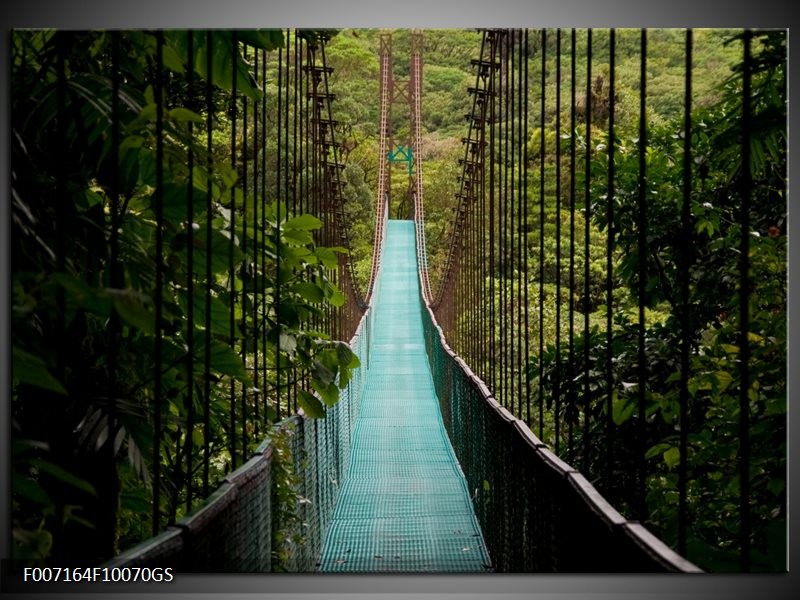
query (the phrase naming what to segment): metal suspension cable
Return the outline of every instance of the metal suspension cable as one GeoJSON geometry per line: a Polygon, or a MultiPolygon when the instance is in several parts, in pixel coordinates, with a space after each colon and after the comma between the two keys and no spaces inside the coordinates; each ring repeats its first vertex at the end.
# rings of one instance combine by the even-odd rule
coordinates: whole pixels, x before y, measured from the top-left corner
{"type": "MultiPolygon", "coordinates": [[[[248,118],[249,114],[247,96],[242,94],[242,137],[241,160],[242,201],[241,220],[241,247],[243,254],[247,255],[247,218],[248,214],[247,205],[248,181],[247,153],[248,143],[248,118]]],[[[247,317],[246,313],[247,295],[246,283],[243,281],[240,299],[241,314],[240,331],[241,338],[239,352],[243,364],[247,365],[247,317]]],[[[247,393],[246,386],[242,385],[240,402],[241,410],[241,434],[242,464],[248,459],[247,405],[247,393]]],[[[244,61],[248,60],[247,44],[243,44],[242,50],[244,61]]],[[[234,227],[231,232],[236,232],[234,227]]]]}
{"type": "MultiPolygon", "coordinates": [[[[522,179],[523,193],[523,212],[524,260],[523,264],[524,290],[523,302],[524,310],[524,335],[525,361],[529,361],[530,354],[529,341],[530,326],[529,321],[529,292],[528,241],[528,162],[529,162],[527,141],[529,137],[528,127],[529,107],[528,79],[529,73],[529,33],[527,28],[524,33],[524,54],[520,45],[521,60],[524,55],[524,80],[525,84],[524,111],[524,136],[520,138],[526,140],[523,150],[524,175],[522,179]]],[[[531,387],[530,382],[530,368],[525,367],[525,407],[524,420],[527,425],[531,427],[530,408],[531,387]]],[[[520,90],[523,89],[522,80],[523,74],[520,70],[520,90]]]]}
{"type": "MultiPolygon", "coordinates": [[[[267,113],[266,94],[262,95],[261,109],[263,117],[263,123],[259,145],[261,152],[261,170],[263,174],[260,190],[261,196],[261,209],[262,221],[259,228],[261,239],[261,267],[260,287],[262,291],[261,306],[262,311],[259,319],[261,343],[263,348],[267,349],[267,304],[268,300],[267,287],[267,266],[268,262],[266,225],[267,201],[267,113]]],[[[262,354],[261,372],[263,377],[261,384],[262,412],[266,424],[268,420],[269,380],[269,369],[268,354],[265,350],[262,354]]],[[[267,52],[263,49],[261,64],[261,78],[262,84],[266,85],[267,79],[267,52]]]]}
{"type": "MultiPolygon", "coordinates": [[[[231,186],[230,195],[230,236],[228,246],[228,291],[230,295],[228,344],[233,350],[236,337],[235,330],[236,326],[235,319],[235,312],[236,294],[234,256],[236,223],[236,199],[235,188],[231,186]]],[[[232,171],[237,171],[236,154],[237,124],[238,113],[237,94],[237,83],[236,70],[234,69],[231,83],[232,87],[230,116],[231,122],[230,157],[232,171]]],[[[235,382],[231,378],[230,385],[229,407],[230,431],[229,429],[231,466],[235,469],[237,465],[236,456],[237,449],[236,440],[236,407],[235,382]]],[[[233,32],[231,38],[231,52],[233,56],[237,56],[239,49],[237,33],[233,32]]]]}
{"type": "MultiPolygon", "coordinates": [[[[336,142],[330,92],[328,78],[328,68],[325,55],[325,46],[323,43],[321,47],[326,108],[328,119],[331,123],[329,130],[329,138],[328,145],[333,152],[332,163],[328,164],[331,177],[329,187],[333,208],[333,220],[339,239],[345,248],[351,249],[352,245],[348,228],[344,220],[342,189],[344,183],[340,178],[340,174],[343,167],[339,162],[338,146],[336,142]]],[[[369,298],[365,296],[359,287],[355,272],[353,261],[348,258],[346,262],[346,285],[351,291],[351,298],[358,309],[357,318],[350,320],[345,336],[340,336],[348,339],[354,334],[356,326],[369,302],[369,298]]]]}
{"type": "Polygon", "coordinates": [[[391,101],[390,93],[391,59],[390,49],[385,46],[385,41],[383,38],[381,42],[380,87],[380,125],[379,158],[378,186],[376,202],[376,224],[373,245],[372,267],[365,295],[365,301],[369,302],[373,294],[380,262],[380,251],[385,223],[388,213],[387,190],[387,171],[385,161],[387,154],[387,144],[389,132],[388,112],[391,101]]]}
{"type": "MultiPolygon", "coordinates": [[[[259,177],[264,173],[259,171],[259,163],[258,159],[259,151],[259,102],[253,102],[253,226],[252,230],[253,238],[253,276],[259,272],[259,240],[258,232],[262,225],[259,221],[258,201],[259,177]]],[[[259,387],[259,361],[258,343],[254,345],[254,354],[252,363],[253,383],[254,439],[258,440],[260,436],[260,421],[259,406],[261,393],[259,387]]],[[[263,296],[264,288],[255,285],[255,276],[252,291],[253,299],[251,303],[252,333],[253,339],[257,339],[260,331],[264,324],[258,319],[259,293],[263,296]]],[[[259,50],[254,47],[254,77],[257,85],[259,78],[259,50]]],[[[267,125],[265,118],[263,126],[267,125]]],[[[262,80],[262,85],[266,84],[262,80]]]]}
{"type": "Polygon", "coordinates": [[[542,27],[541,34],[541,84],[540,91],[541,99],[539,120],[540,126],[540,145],[539,154],[540,158],[539,187],[539,300],[540,306],[538,324],[539,337],[538,342],[538,435],[541,440],[544,436],[544,369],[542,358],[544,351],[544,311],[540,309],[544,295],[544,233],[545,211],[545,159],[546,155],[545,132],[546,85],[547,77],[546,59],[547,53],[546,48],[547,30],[542,27]]]}
{"type": "Polygon", "coordinates": [[[417,236],[418,262],[423,298],[426,303],[430,304],[432,300],[428,269],[427,247],[425,231],[424,205],[422,181],[421,120],[422,70],[422,35],[415,32],[413,40],[411,82],[410,93],[413,107],[411,113],[414,136],[413,154],[416,158],[415,165],[416,172],[415,181],[414,210],[414,219],[417,224],[416,231],[417,236]]]}
{"type": "Polygon", "coordinates": [[[155,195],[156,217],[156,238],[155,259],[156,263],[155,320],[154,364],[156,365],[154,387],[154,404],[153,487],[152,516],[152,532],[155,536],[160,530],[161,512],[160,508],[161,502],[160,486],[161,480],[161,448],[163,397],[162,384],[162,354],[163,272],[163,184],[164,176],[163,169],[164,143],[163,128],[163,75],[162,71],[163,57],[163,32],[157,31],[156,36],[155,92],[156,102],[156,184],[155,195]]]}
{"type": "Polygon", "coordinates": [[[583,376],[584,380],[583,393],[584,415],[583,440],[583,471],[588,472],[590,466],[591,432],[591,406],[590,373],[590,284],[590,224],[592,216],[591,187],[592,109],[593,104],[592,93],[592,28],[587,30],[587,46],[586,63],[587,67],[586,84],[586,111],[585,115],[586,139],[584,162],[585,175],[584,188],[584,249],[583,253],[584,265],[584,312],[583,361],[584,365],[583,376]]]}
{"type": "Polygon", "coordinates": [[[592,214],[592,195],[591,191],[592,169],[592,29],[587,29],[586,34],[586,151],[584,158],[584,226],[583,249],[583,294],[585,303],[583,316],[583,470],[588,473],[590,464],[591,437],[591,390],[589,381],[591,344],[589,343],[591,332],[589,324],[590,288],[590,272],[591,254],[590,237],[592,214]]]}
{"type": "MultiPolygon", "coordinates": [[[[491,63],[486,61],[485,54],[487,34],[483,34],[481,43],[480,58],[472,61],[473,67],[477,67],[475,87],[468,90],[473,97],[471,113],[465,116],[469,122],[467,137],[461,139],[464,146],[464,158],[460,161],[462,165],[462,172],[459,178],[460,184],[459,191],[456,195],[457,203],[454,221],[451,231],[446,262],[432,305],[437,313],[437,317],[448,329],[452,326],[450,317],[452,313],[444,314],[448,307],[442,304],[446,293],[453,286],[455,264],[463,247],[461,240],[463,228],[462,222],[468,213],[470,204],[475,202],[477,198],[482,198],[482,194],[477,193],[476,187],[479,166],[482,165],[483,151],[485,143],[482,137],[476,140],[474,136],[477,129],[478,135],[483,136],[483,124],[486,118],[486,80],[491,63]]],[[[483,219],[479,219],[477,223],[481,223],[483,219]]]]}
{"type": "Polygon", "coordinates": [[[561,48],[562,32],[560,28],[556,32],[556,90],[555,123],[555,191],[556,217],[555,223],[556,263],[555,271],[556,285],[555,349],[556,353],[555,364],[555,384],[553,389],[554,419],[554,451],[558,456],[560,449],[561,417],[561,318],[562,291],[561,278],[561,214],[562,208],[561,185],[561,48]]]}
{"type": "Polygon", "coordinates": [[[606,418],[606,436],[605,481],[606,491],[613,489],[614,440],[613,405],[614,375],[612,350],[613,344],[613,293],[614,289],[613,276],[613,257],[615,228],[614,224],[615,154],[615,72],[616,32],[612,27],[609,38],[609,92],[608,97],[609,107],[608,146],[608,166],[606,219],[607,223],[606,276],[606,343],[605,366],[606,418]]]}
{"type": "MultiPolygon", "coordinates": [[[[284,97],[283,130],[284,137],[283,158],[283,164],[278,163],[277,167],[280,172],[282,166],[284,176],[283,183],[283,195],[278,194],[278,201],[285,205],[288,214],[290,207],[290,195],[289,191],[290,181],[290,152],[291,148],[290,139],[291,122],[290,115],[290,107],[293,113],[297,111],[296,102],[296,97],[290,98],[291,93],[290,88],[291,74],[290,69],[293,59],[289,56],[290,50],[290,40],[293,32],[287,27],[284,36],[285,44],[285,71],[283,91],[284,97]]],[[[286,405],[288,414],[295,414],[297,410],[297,386],[289,382],[294,380],[295,370],[289,368],[286,377],[287,382],[286,397],[286,405]]],[[[280,130],[278,130],[278,144],[280,147],[280,130]]],[[[294,201],[292,197],[291,210],[294,211],[294,201]]],[[[293,136],[298,135],[295,129],[293,136]]]]}
{"type": "Polygon", "coordinates": [[[501,70],[498,100],[500,107],[499,130],[500,146],[498,156],[502,172],[499,199],[501,212],[498,224],[500,253],[498,268],[501,283],[500,296],[500,377],[498,394],[504,407],[509,408],[511,400],[508,387],[508,355],[509,343],[508,336],[510,328],[508,305],[509,296],[507,278],[509,266],[509,233],[508,220],[509,216],[508,179],[509,166],[508,155],[508,132],[510,120],[508,113],[509,93],[508,32],[504,31],[501,36],[500,53],[501,70]]]}
{"type": "Polygon", "coordinates": [[[574,371],[575,355],[575,256],[576,252],[575,239],[575,204],[576,182],[576,148],[577,142],[576,119],[576,31],[573,27],[571,31],[570,66],[571,75],[570,94],[570,146],[569,209],[570,215],[569,226],[570,230],[569,241],[570,252],[569,263],[569,330],[568,345],[569,351],[567,369],[567,409],[566,416],[568,431],[568,458],[571,463],[574,459],[574,425],[576,420],[575,393],[575,375],[574,371]]]}
{"type": "Polygon", "coordinates": [[[646,502],[646,461],[645,457],[646,447],[646,392],[648,381],[647,357],[645,346],[646,319],[645,314],[647,287],[647,259],[648,247],[647,234],[648,230],[646,153],[648,140],[648,130],[646,120],[647,29],[641,29],[640,82],[639,147],[638,200],[638,224],[639,228],[638,245],[638,319],[637,359],[638,425],[639,432],[638,441],[636,511],[640,520],[644,521],[647,517],[646,502]]]}
{"type": "Polygon", "coordinates": [[[514,395],[517,399],[517,415],[522,418],[526,396],[525,374],[528,357],[523,354],[523,340],[528,334],[523,317],[524,298],[527,281],[523,279],[524,265],[527,260],[527,222],[524,216],[525,211],[523,182],[527,164],[524,159],[523,150],[528,143],[523,134],[524,113],[523,94],[523,66],[527,61],[524,51],[522,29],[514,32],[516,59],[516,71],[514,124],[516,142],[512,144],[516,152],[515,163],[517,167],[517,173],[514,185],[516,192],[516,201],[515,208],[517,223],[512,229],[516,236],[516,294],[515,303],[517,308],[516,319],[516,329],[520,334],[515,335],[517,344],[516,353],[516,376],[514,395]]]}
{"type": "MultiPolygon", "coordinates": [[[[203,401],[203,469],[202,482],[203,498],[209,495],[210,478],[211,448],[211,353],[211,334],[212,288],[209,284],[212,280],[212,252],[206,252],[205,268],[204,323],[205,332],[203,349],[204,355],[203,370],[204,374],[203,401]]],[[[213,159],[213,112],[212,108],[213,100],[213,57],[211,52],[207,52],[206,63],[205,67],[207,72],[205,90],[206,118],[206,222],[205,241],[207,249],[212,247],[213,239],[212,163],[213,159]]],[[[205,42],[207,47],[212,47],[214,34],[210,31],[206,31],[205,42]]]]}
{"type": "MultiPolygon", "coordinates": [[[[496,167],[499,163],[498,154],[497,124],[499,120],[497,106],[497,81],[493,71],[489,81],[489,98],[490,102],[489,113],[489,161],[488,226],[489,230],[488,243],[488,255],[489,263],[485,273],[489,280],[489,318],[488,360],[491,367],[488,373],[488,383],[491,390],[497,389],[497,375],[495,367],[497,363],[496,346],[497,325],[495,299],[496,293],[496,281],[494,275],[494,271],[496,267],[496,237],[495,233],[497,206],[497,186],[496,167]]],[[[492,32],[492,38],[495,42],[492,46],[491,59],[494,63],[498,49],[497,36],[499,32],[492,32]]]]}
{"type": "Polygon", "coordinates": [[[568,341],[567,388],[566,392],[567,400],[566,418],[568,431],[568,458],[571,463],[574,459],[575,392],[575,375],[574,371],[575,355],[575,255],[576,251],[575,240],[575,204],[576,182],[576,148],[577,142],[576,119],[576,31],[573,27],[571,31],[570,62],[571,83],[570,88],[570,131],[569,135],[570,143],[569,210],[570,215],[569,224],[570,233],[569,238],[570,253],[569,258],[569,283],[568,318],[569,326],[568,341]]]}
{"type": "Polygon", "coordinates": [[[692,325],[691,320],[691,308],[689,302],[689,275],[692,262],[692,246],[690,242],[693,231],[691,219],[692,159],[692,120],[691,113],[692,101],[693,31],[687,28],[685,36],[684,108],[684,142],[681,220],[681,248],[679,269],[680,277],[680,376],[679,399],[680,411],[679,422],[680,426],[679,449],[681,458],[678,467],[678,520],[677,549],[680,554],[685,555],[687,542],[688,482],[688,462],[687,458],[689,425],[688,416],[689,392],[688,388],[692,325]]]}
{"type": "MultiPolygon", "coordinates": [[[[277,74],[277,105],[276,128],[276,137],[278,141],[276,145],[276,165],[275,198],[276,222],[280,223],[283,217],[281,213],[281,159],[282,153],[280,141],[280,135],[283,115],[282,104],[285,100],[282,93],[283,89],[282,81],[283,75],[282,69],[283,57],[283,49],[279,46],[276,66],[277,74]]],[[[282,415],[281,406],[281,373],[280,356],[277,351],[274,358],[275,386],[275,401],[276,417],[279,421],[282,415]]],[[[273,300],[276,328],[280,322],[281,290],[280,271],[276,260],[275,271],[275,279],[273,300]]],[[[277,254],[280,248],[280,230],[276,228],[274,242],[277,254]]]]}
{"type": "Polygon", "coordinates": [[[750,208],[753,190],[753,181],[751,161],[751,138],[753,133],[752,96],[752,78],[754,67],[752,52],[753,31],[747,29],[743,34],[742,97],[741,141],[742,153],[741,164],[742,180],[741,187],[739,267],[739,333],[741,376],[739,395],[739,447],[738,451],[739,483],[739,516],[741,525],[739,535],[740,557],[741,571],[746,572],[751,570],[751,541],[752,518],[751,510],[750,439],[750,386],[751,377],[750,368],[750,299],[751,291],[750,266],[750,208]]]}
{"type": "MultiPolygon", "coordinates": [[[[187,387],[184,404],[186,412],[186,437],[184,447],[186,462],[186,494],[185,503],[187,512],[191,510],[193,489],[193,456],[194,452],[193,435],[195,425],[194,396],[194,315],[194,155],[193,146],[189,145],[187,155],[188,177],[185,227],[187,236],[186,253],[187,268],[186,283],[187,304],[186,337],[187,355],[186,353],[187,387]]],[[[186,80],[188,91],[188,99],[187,106],[190,110],[194,110],[194,69],[191,65],[186,71],[186,80]]],[[[187,30],[187,56],[194,57],[194,34],[193,30],[187,30]]],[[[188,124],[188,137],[193,138],[194,129],[191,120],[188,124]]]]}

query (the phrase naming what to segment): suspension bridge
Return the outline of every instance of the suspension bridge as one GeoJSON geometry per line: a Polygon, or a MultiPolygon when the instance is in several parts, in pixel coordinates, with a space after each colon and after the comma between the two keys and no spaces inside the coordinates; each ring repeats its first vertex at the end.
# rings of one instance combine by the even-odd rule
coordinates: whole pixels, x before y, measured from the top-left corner
{"type": "MultiPolygon", "coordinates": [[[[307,246],[351,248],[341,153],[324,32],[283,31],[283,45],[247,32],[157,32],[148,43],[151,98],[135,98],[120,76],[125,48],[138,42],[113,33],[101,61],[108,74],[80,77],[78,59],[30,57],[34,43],[15,57],[21,80],[39,95],[41,83],[25,73],[51,69],[52,134],[67,147],[76,147],[76,130],[101,139],[99,184],[109,204],[97,218],[108,232],[100,277],[107,277],[110,301],[106,366],[112,390],[135,344],[153,343],[155,376],[145,392],[154,435],[148,444],[133,423],[143,415],[120,399],[142,390],[117,392],[117,401],[89,400],[75,430],[112,464],[124,443],[134,466],[150,480],[151,537],[105,562],[105,566],[170,566],[194,572],[546,572],[700,572],[686,556],[693,475],[688,450],[697,415],[690,414],[690,337],[689,302],[692,172],[692,31],[686,31],[682,215],[676,276],[680,327],[673,339],[678,364],[676,418],[673,544],[668,545],[647,528],[648,361],[644,314],[653,264],[638,260],[637,360],[626,376],[635,382],[626,438],[637,447],[621,447],[615,436],[621,373],[615,372],[615,287],[615,226],[606,234],[606,331],[590,382],[589,225],[598,180],[589,163],[604,159],[606,222],[615,223],[615,31],[606,32],[609,88],[606,92],[607,131],[593,132],[592,105],[577,102],[579,91],[595,97],[591,31],[483,30],[479,55],[471,62],[475,73],[448,245],[434,281],[426,237],[423,180],[423,36],[412,33],[407,81],[394,78],[391,34],[380,35],[380,132],[372,265],[366,284],[360,283],[350,254],[330,255],[307,246]],[[557,347],[566,353],[545,376],[544,317],[554,303],[557,347]],[[215,163],[215,109],[227,102],[229,165],[215,163]],[[138,239],[153,238],[152,271],[131,269],[131,231],[139,227],[138,239]],[[407,160],[408,192],[393,215],[392,159],[407,160]],[[394,150],[392,106],[409,108],[409,147],[394,150]],[[539,196],[529,197],[533,123],[541,129],[539,196]],[[555,235],[545,235],[545,184],[555,186],[555,235]],[[555,111],[555,149],[545,174],[546,111],[555,111]],[[545,241],[555,244],[555,285],[545,293],[545,241]],[[136,283],[152,286],[152,305],[120,291],[136,283]],[[328,271],[315,271],[315,288],[293,278],[309,264],[324,264],[328,271]],[[582,118],[585,158],[574,138],[578,119],[582,118]],[[360,364],[349,372],[350,356],[335,340],[345,340],[360,364]],[[579,59],[589,64],[581,90],[575,70],[579,59]],[[184,94],[186,113],[169,99],[167,92],[184,94]],[[331,338],[328,346],[311,350],[321,331],[331,338]],[[577,56],[578,35],[587,35],[586,56],[577,56]],[[235,68],[224,70],[213,62],[222,54],[235,68]],[[183,324],[170,324],[178,306],[184,308],[183,324]],[[593,134],[604,143],[604,154],[594,154],[593,134]],[[562,154],[562,125],[572,137],[562,154]],[[572,83],[566,87],[562,60],[569,65],[572,83]],[[144,132],[135,140],[128,138],[138,122],[144,132]],[[528,70],[541,58],[538,81],[528,70]],[[137,327],[149,335],[134,344],[137,327]],[[81,108],[89,95],[103,100],[81,108]],[[193,59],[179,67],[181,51],[193,59]],[[141,219],[131,217],[141,199],[141,219]],[[548,60],[557,61],[549,80],[548,60]]],[[[81,259],[66,251],[85,210],[57,206],[53,229],[39,235],[58,248],[45,269],[59,274],[56,301],[62,309],[93,311],[105,300],[65,276],[81,259]]],[[[648,253],[647,190],[658,186],[646,176],[646,31],[641,33],[638,235],[629,251],[648,253]]],[[[741,446],[737,476],[749,482],[749,359],[743,358],[738,432],[741,446]]],[[[751,569],[752,489],[738,483],[741,570],[751,569]]],[[[75,189],[73,165],[52,165],[55,194],[75,189]]],[[[740,307],[750,303],[750,264],[739,264],[740,307]]],[[[742,71],[747,95],[753,68],[749,34],[744,35],[742,71]]],[[[752,181],[741,185],[742,230],[746,232],[752,181]]],[[[94,487],[99,503],[120,490],[117,478],[94,487]]],[[[750,148],[752,107],[744,104],[742,148],[750,148]]],[[[755,342],[742,318],[740,356],[755,342]]],[[[69,344],[61,340],[54,353],[67,365],[69,344]]],[[[64,50],[69,33],[55,33],[53,49],[64,50]]],[[[70,331],[74,325],[56,318],[51,331],[70,331]]],[[[27,176],[18,168],[20,190],[27,176]]]]}

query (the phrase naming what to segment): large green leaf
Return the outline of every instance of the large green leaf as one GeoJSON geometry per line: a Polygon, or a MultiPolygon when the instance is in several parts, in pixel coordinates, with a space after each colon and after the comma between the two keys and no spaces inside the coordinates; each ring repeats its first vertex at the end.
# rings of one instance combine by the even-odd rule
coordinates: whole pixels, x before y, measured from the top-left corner
{"type": "MultiPolygon", "coordinates": [[[[326,385],[326,386],[334,381],[337,373],[336,366],[331,367],[331,366],[326,365],[322,360],[318,359],[314,361],[313,370],[313,377],[317,380],[326,385]]],[[[324,357],[324,352],[320,355],[324,357]]]]}
{"type": "Polygon", "coordinates": [[[326,418],[326,413],[324,407],[318,398],[312,394],[304,390],[298,390],[298,401],[301,407],[308,417],[313,418],[326,418]]]}
{"type": "Polygon", "coordinates": [[[679,448],[673,446],[666,450],[662,455],[665,463],[669,469],[671,469],[678,465],[681,459],[680,452],[679,448]]]}
{"type": "Polygon", "coordinates": [[[336,269],[338,266],[338,258],[336,254],[332,249],[324,247],[320,247],[315,250],[316,256],[325,267],[329,269],[336,269]]]}
{"type": "Polygon", "coordinates": [[[12,370],[13,378],[17,384],[27,384],[53,392],[66,395],[68,393],[59,380],[54,377],[48,370],[43,359],[16,347],[12,345],[12,370]]]}
{"type": "Polygon", "coordinates": [[[339,401],[339,390],[335,383],[333,382],[326,384],[316,380],[312,380],[311,384],[314,389],[320,396],[324,403],[328,406],[333,406],[339,401]]]}
{"type": "Polygon", "coordinates": [[[12,491],[27,500],[36,504],[46,505],[50,505],[52,502],[46,491],[41,486],[38,482],[28,477],[24,477],[17,473],[12,473],[12,491]]]}
{"type": "Polygon", "coordinates": [[[332,288],[329,299],[328,298],[329,303],[335,307],[339,307],[343,306],[346,300],[345,296],[339,289],[334,286],[331,286],[332,288]]]}
{"type": "Polygon", "coordinates": [[[68,316],[77,309],[83,309],[102,317],[110,315],[113,305],[111,298],[100,289],[92,287],[82,279],[66,273],[55,273],[51,276],[51,280],[63,288],[66,294],[68,316]]]}
{"type": "MultiPolygon", "coordinates": [[[[212,339],[210,346],[210,365],[212,370],[222,374],[231,376],[243,382],[247,385],[251,385],[251,380],[246,368],[241,357],[236,351],[226,344],[212,339]]],[[[199,357],[203,355],[205,344],[205,339],[206,333],[201,331],[195,337],[195,355],[199,357]]],[[[202,359],[194,362],[196,373],[202,373],[204,367],[202,359]]]]}
{"type": "Polygon", "coordinates": [[[36,560],[41,559],[49,555],[53,542],[53,537],[51,532],[46,529],[41,529],[29,530],[19,527],[14,527],[13,531],[14,547],[14,557],[29,560],[36,560]]]}
{"type": "Polygon", "coordinates": [[[36,468],[41,472],[45,473],[60,481],[77,489],[96,496],[96,492],[93,486],[88,482],[80,478],[61,467],[43,459],[31,459],[25,462],[27,462],[36,468]]]}
{"type": "Polygon", "coordinates": [[[156,330],[155,319],[155,313],[152,309],[152,299],[147,295],[132,289],[121,289],[107,288],[103,291],[112,299],[115,310],[126,323],[148,334],[154,334],[156,330]]]}
{"type": "Polygon", "coordinates": [[[179,49],[175,47],[174,43],[175,35],[173,32],[166,32],[164,38],[165,42],[162,48],[162,55],[163,65],[176,73],[183,74],[185,70],[184,67],[185,52],[181,53],[179,49]]]}
{"type": "Polygon", "coordinates": [[[279,337],[279,344],[280,350],[286,353],[290,356],[294,355],[295,351],[297,347],[297,338],[293,335],[286,333],[282,332],[279,337]]]}
{"type": "Polygon", "coordinates": [[[284,229],[283,233],[283,237],[288,243],[303,246],[305,246],[313,243],[313,238],[307,229],[291,229],[284,229]]]}
{"type": "Polygon", "coordinates": [[[339,342],[337,345],[337,356],[340,366],[346,368],[356,368],[360,366],[360,362],[358,358],[347,343],[343,342],[339,342]]]}
{"type": "Polygon", "coordinates": [[[285,47],[283,30],[277,29],[245,29],[238,32],[239,38],[242,42],[251,46],[269,51],[282,47],[285,47]]]}
{"type": "MultiPolygon", "coordinates": [[[[212,275],[228,272],[232,260],[234,268],[244,259],[244,254],[235,241],[232,245],[228,232],[223,232],[213,229],[211,237],[211,269],[212,275]]],[[[204,224],[199,231],[194,233],[193,240],[193,273],[198,274],[206,274],[207,246],[207,238],[204,224]]]]}
{"type": "MultiPolygon", "coordinates": [[[[210,321],[212,334],[226,336],[230,333],[230,308],[216,295],[212,293],[210,304],[210,321]]],[[[195,286],[193,309],[195,327],[205,327],[206,311],[206,301],[205,290],[195,286]]],[[[179,294],[179,301],[182,308],[186,311],[188,310],[188,294],[185,290],[181,290],[179,294]]]]}
{"type": "Polygon", "coordinates": [[[308,231],[318,229],[322,227],[322,221],[313,215],[308,214],[304,214],[290,219],[284,224],[284,230],[295,229],[300,229],[308,231]]]}
{"type": "Polygon", "coordinates": [[[324,290],[312,282],[304,281],[291,286],[288,291],[299,295],[306,300],[313,303],[321,303],[324,299],[324,290]]]}
{"type": "MultiPolygon", "coordinates": [[[[203,189],[193,186],[191,197],[187,185],[183,183],[167,182],[162,187],[160,191],[163,218],[167,221],[177,224],[185,222],[187,215],[187,203],[192,202],[192,213],[195,217],[206,209],[206,193],[203,189]]],[[[156,209],[156,204],[159,198],[159,193],[157,189],[152,196],[152,209],[155,215],[156,209]]]]}
{"type": "Polygon", "coordinates": [[[200,115],[193,111],[183,107],[175,107],[177,108],[170,109],[167,114],[170,119],[177,121],[187,121],[197,123],[205,123],[204,119],[200,115]]]}
{"type": "Polygon", "coordinates": [[[612,394],[612,416],[614,423],[618,426],[626,422],[634,413],[636,409],[636,403],[626,397],[618,397],[616,390],[612,394]]]}
{"type": "MultiPolygon", "coordinates": [[[[235,83],[238,92],[246,95],[252,100],[260,100],[261,93],[249,71],[249,67],[244,61],[241,56],[238,43],[234,44],[234,34],[230,31],[217,30],[212,32],[211,39],[210,48],[205,35],[200,37],[194,61],[195,70],[204,78],[208,79],[207,62],[209,53],[211,54],[212,66],[211,79],[214,85],[231,92],[235,83]]],[[[237,37],[240,32],[236,32],[237,37]]]]}

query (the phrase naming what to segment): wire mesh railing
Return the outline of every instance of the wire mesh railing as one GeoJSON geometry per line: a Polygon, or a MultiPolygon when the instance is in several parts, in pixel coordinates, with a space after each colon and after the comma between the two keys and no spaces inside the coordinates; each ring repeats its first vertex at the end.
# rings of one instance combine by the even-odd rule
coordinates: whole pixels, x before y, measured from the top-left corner
{"type": "Polygon", "coordinates": [[[529,427],[497,402],[486,386],[449,347],[430,307],[423,311],[426,346],[445,425],[470,489],[474,508],[483,532],[494,569],[498,572],[700,572],[695,565],[683,558],[646,530],[640,523],[626,519],[603,498],[586,477],[552,453],[531,431],[529,427]]]}

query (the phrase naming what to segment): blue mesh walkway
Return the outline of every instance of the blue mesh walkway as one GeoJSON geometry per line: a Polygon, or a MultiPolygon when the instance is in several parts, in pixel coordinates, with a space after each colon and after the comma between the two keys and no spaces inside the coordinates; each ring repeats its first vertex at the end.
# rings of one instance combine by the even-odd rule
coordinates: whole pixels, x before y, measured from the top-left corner
{"type": "Polygon", "coordinates": [[[375,320],[369,355],[369,364],[360,413],[354,429],[350,467],[343,481],[322,552],[320,570],[343,572],[441,572],[486,571],[489,560],[481,532],[473,510],[467,485],[444,428],[424,345],[413,221],[390,220],[387,224],[381,270],[373,306],[375,320]]]}

